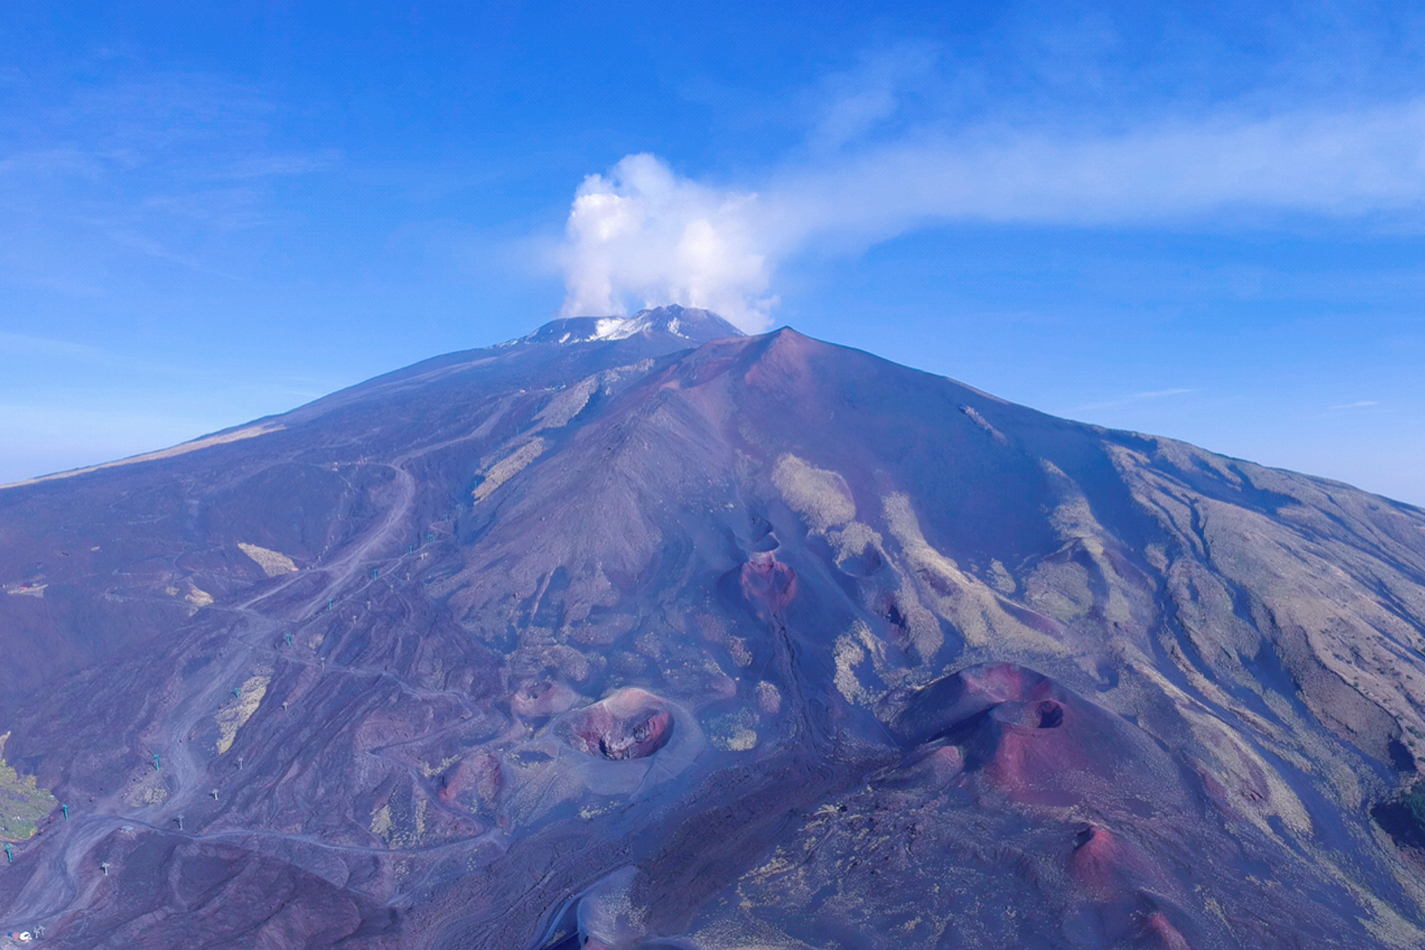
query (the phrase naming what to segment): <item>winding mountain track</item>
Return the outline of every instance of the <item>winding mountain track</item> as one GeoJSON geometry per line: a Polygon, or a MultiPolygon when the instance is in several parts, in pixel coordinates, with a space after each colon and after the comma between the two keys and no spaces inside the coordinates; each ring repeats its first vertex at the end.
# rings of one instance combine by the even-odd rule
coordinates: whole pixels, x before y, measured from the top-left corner
{"type": "MultiPolygon", "coordinates": [[[[307,615],[372,565],[390,563],[377,554],[408,528],[416,491],[415,480],[402,465],[418,453],[412,453],[387,466],[394,474],[395,497],[377,524],[335,558],[233,603],[210,605],[210,609],[236,615],[246,622],[238,641],[248,644],[247,653],[231,652],[225,665],[231,674],[211,679],[207,688],[184,696],[164,717],[166,741],[156,735],[152,741],[161,751],[163,772],[172,785],[163,803],[131,810],[116,802],[119,792],[93,810],[76,812],[66,823],[50,825],[45,843],[54,851],[49,860],[50,873],[33,875],[17,901],[29,911],[22,927],[56,918],[93,886],[100,869],[87,867],[87,858],[104,837],[125,826],[138,827],[192,841],[268,838],[353,854],[437,853],[471,845],[463,840],[410,849],[334,844],[314,836],[258,830],[200,832],[176,830],[176,818],[209,794],[211,783],[199,781],[211,771],[211,764],[198,762],[186,735],[225,701],[228,681],[240,681],[251,664],[249,657],[256,651],[287,662],[305,663],[326,673],[400,679],[382,671],[350,670],[279,652],[263,645],[292,620],[307,615]],[[262,609],[285,591],[306,579],[314,570],[329,576],[321,591],[290,616],[274,617],[262,609]]],[[[429,692],[402,681],[402,688],[416,696],[429,692]]],[[[361,583],[343,601],[369,586],[361,583]]]]}

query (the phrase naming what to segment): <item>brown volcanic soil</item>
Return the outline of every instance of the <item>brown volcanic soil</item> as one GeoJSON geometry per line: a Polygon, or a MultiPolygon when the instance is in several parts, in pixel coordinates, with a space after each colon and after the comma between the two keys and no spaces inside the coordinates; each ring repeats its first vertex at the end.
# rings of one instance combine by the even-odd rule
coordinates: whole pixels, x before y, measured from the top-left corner
{"type": "Polygon", "coordinates": [[[0,868],[0,932],[43,924],[46,944],[63,947],[808,948],[1365,948],[1425,946],[1413,787],[1425,745],[1425,513],[1345,486],[1221,457],[1177,442],[1060,421],[942,379],[785,331],[745,339],[709,314],[654,310],[631,337],[592,339],[595,321],[561,321],[513,344],[433,359],[266,421],[260,433],[0,491],[0,583],[29,593],[0,597],[0,724],[6,760],[70,805],[0,868]]]}

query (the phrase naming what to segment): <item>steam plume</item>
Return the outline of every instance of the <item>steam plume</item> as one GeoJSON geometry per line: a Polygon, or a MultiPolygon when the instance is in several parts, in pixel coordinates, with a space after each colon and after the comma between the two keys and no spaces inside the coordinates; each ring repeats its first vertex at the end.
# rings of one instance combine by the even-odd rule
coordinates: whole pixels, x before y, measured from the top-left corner
{"type": "Polygon", "coordinates": [[[762,329],[774,300],[765,296],[770,279],[767,250],[757,239],[753,224],[759,213],[757,194],[721,191],[676,176],[664,162],[649,154],[626,156],[606,177],[597,174],[587,177],[577,192],[567,224],[568,244],[564,261],[568,294],[563,308],[565,315],[623,313],[632,305],[674,303],[713,310],[746,329],[762,329]]]}
{"type": "Polygon", "coordinates": [[[670,302],[716,310],[748,331],[764,330],[777,299],[768,292],[778,263],[814,247],[852,253],[915,228],[956,223],[1074,227],[1186,227],[1203,231],[1300,228],[1304,220],[1386,221],[1393,230],[1425,231],[1425,100],[1346,112],[1298,111],[1260,118],[1225,116],[1160,122],[1110,134],[984,127],[953,132],[931,127],[815,153],[768,172],[757,188],[720,189],[678,176],[657,156],[628,155],[606,176],[590,175],[578,190],[568,221],[564,258],[567,315],[621,313],[633,306],[670,302]]]}

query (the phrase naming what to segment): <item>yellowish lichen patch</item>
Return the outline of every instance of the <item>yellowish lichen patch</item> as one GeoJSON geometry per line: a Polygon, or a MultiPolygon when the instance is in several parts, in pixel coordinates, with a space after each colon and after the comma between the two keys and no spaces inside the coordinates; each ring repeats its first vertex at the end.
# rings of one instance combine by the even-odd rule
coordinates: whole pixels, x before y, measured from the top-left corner
{"type": "Polygon", "coordinates": [[[264,698],[271,675],[270,671],[262,671],[255,674],[244,683],[235,702],[219,711],[215,718],[221,733],[217,746],[218,754],[225,754],[232,746],[238,731],[256,712],[264,698]]]}
{"type": "Polygon", "coordinates": [[[726,640],[727,649],[734,663],[739,667],[747,667],[753,662],[753,656],[748,647],[746,639],[729,635],[726,640]]]}
{"type": "Polygon", "coordinates": [[[714,719],[709,725],[709,738],[714,746],[725,751],[743,752],[752,750],[758,745],[759,737],[754,727],[758,720],[756,713],[750,709],[741,709],[736,712],[714,719]]]}
{"type": "MultiPolygon", "coordinates": [[[[955,562],[934,548],[925,538],[908,496],[895,492],[884,499],[885,515],[890,532],[899,544],[910,566],[916,589],[938,615],[951,622],[965,639],[967,646],[981,647],[993,642],[1055,654],[1063,654],[1066,648],[1054,639],[1028,626],[1009,613],[998,593],[982,582],[961,571],[955,562]]],[[[920,633],[914,646],[927,660],[939,646],[939,629],[920,633]]]]}
{"type": "Polygon", "coordinates": [[[511,454],[492,465],[487,471],[483,480],[473,491],[474,502],[481,502],[503,484],[534,461],[544,450],[545,444],[543,438],[536,438],[521,446],[511,454]]]}
{"type": "Polygon", "coordinates": [[[143,773],[136,783],[126,790],[124,797],[125,804],[130,807],[135,808],[164,803],[168,796],[168,791],[163,782],[161,773],[144,767],[143,773]]]}
{"type": "Polygon", "coordinates": [[[278,552],[248,543],[239,542],[238,547],[250,558],[259,565],[270,578],[297,571],[297,567],[289,557],[278,552]]]}
{"type": "Polygon", "coordinates": [[[428,779],[432,778],[445,772],[448,768],[461,760],[462,756],[458,754],[442,759],[439,764],[433,765],[426,762],[420,763],[420,769],[422,776],[428,779]]]}
{"type": "Polygon", "coordinates": [[[549,403],[537,416],[538,428],[561,428],[581,413],[599,387],[600,377],[596,375],[585,378],[575,385],[553,397],[549,403]]]}
{"type": "Polygon", "coordinates": [[[51,812],[58,803],[48,789],[38,787],[35,776],[22,776],[3,760],[4,747],[11,733],[7,732],[0,736],[0,840],[21,841],[32,837],[37,831],[39,821],[51,812]]]}
{"type": "MultiPolygon", "coordinates": [[[[277,424],[264,424],[202,438],[170,448],[97,465],[39,477],[0,486],[0,489],[18,487],[53,480],[66,478],[113,467],[173,457],[217,445],[226,444],[282,430],[284,426],[277,424]]],[[[96,545],[92,550],[99,550],[96,545]]]]}
{"type": "Polygon", "coordinates": [[[853,520],[846,523],[842,529],[829,532],[828,537],[837,551],[837,563],[839,567],[850,557],[862,555],[869,546],[884,557],[883,537],[867,524],[853,520]]]}
{"type": "Polygon", "coordinates": [[[837,638],[833,654],[836,670],[834,677],[834,684],[843,697],[849,702],[861,704],[869,704],[872,698],[861,682],[855,671],[856,667],[866,659],[866,653],[862,648],[851,636],[844,634],[837,638]]]}
{"type": "Polygon", "coordinates": [[[802,514],[811,528],[817,532],[824,532],[833,526],[847,523],[856,516],[856,508],[849,489],[843,477],[835,472],[817,468],[789,453],[781,456],[775,465],[772,475],[774,483],[790,507],[802,514]]]}
{"type": "Polygon", "coordinates": [[[611,802],[606,802],[598,805],[586,805],[579,810],[578,815],[582,820],[588,821],[611,811],[615,804],[611,802]]]}
{"type": "Polygon", "coordinates": [[[390,833],[393,823],[390,805],[388,803],[383,805],[373,813],[370,829],[373,833],[384,838],[390,833]]]}

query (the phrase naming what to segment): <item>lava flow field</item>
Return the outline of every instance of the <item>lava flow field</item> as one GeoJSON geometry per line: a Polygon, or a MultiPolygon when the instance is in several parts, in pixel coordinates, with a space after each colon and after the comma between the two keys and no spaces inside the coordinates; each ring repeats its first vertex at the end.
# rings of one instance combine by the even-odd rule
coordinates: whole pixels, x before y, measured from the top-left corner
{"type": "Polygon", "coordinates": [[[1336,483],[1229,459],[1171,440],[1074,423],[787,329],[748,338],[707,312],[663,307],[624,319],[562,319],[512,343],[432,359],[279,415],[148,456],[0,489],[0,799],[13,863],[0,864],[0,949],[23,929],[53,948],[432,948],[436,950],[1178,950],[1425,947],[1425,786],[1425,512],[1336,483]]]}

